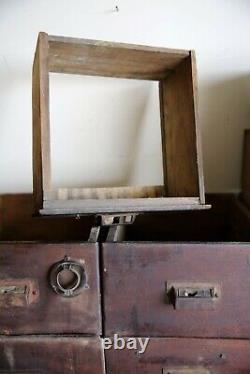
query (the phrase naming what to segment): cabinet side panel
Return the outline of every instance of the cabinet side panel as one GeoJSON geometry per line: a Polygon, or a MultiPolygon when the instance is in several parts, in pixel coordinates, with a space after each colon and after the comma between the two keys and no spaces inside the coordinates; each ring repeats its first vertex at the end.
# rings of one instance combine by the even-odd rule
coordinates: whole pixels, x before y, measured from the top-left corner
{"type": "Polygon", "coordinates": [[[194,86],[194,81],[193,72],[195,63],[190,52],[190,56],[180,63],[174,71],[165,79],[160,82],[161,119],[164,168],[164,177],[167,196],[182,196],[184,197],[199,196],[203,204],[204,200],[204,192],[202,187],[203,183],[203,179],[201,175],[202,167],[200,160],[200,143],[198,147],[195,101],[196,90],[194,86]]]}
{"type": "Polygon", "coordinates": [[[33,121],[33,180],[34,202],[35,214],[42,208],[43,202],[43,191],[49,188],[50,170],[50,154],[49,131],[49,84],[48,61],[48,36],[44,33],[40,33],[38,39],[33,67],[32,86],[32,99],[33,121]]]}

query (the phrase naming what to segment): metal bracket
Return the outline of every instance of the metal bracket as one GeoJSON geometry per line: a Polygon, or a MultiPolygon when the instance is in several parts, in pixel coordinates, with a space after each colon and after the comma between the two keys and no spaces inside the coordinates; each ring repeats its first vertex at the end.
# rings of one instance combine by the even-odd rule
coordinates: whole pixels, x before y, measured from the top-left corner
{"type": "Polygon", "coordinates": [[[91,229],[88,241],[92,243],[95,243],[105,238],[104,241],[108,241],[113,242],[119,241],[119,238],[123,235],[125,231],[125,226],[133,224],[138,214],[132,213],[127,213],[123,214],[99,214],[95,216],[95,225],[91,229]]]}
{"type": "Polygon", "coordinates": [[[100,221],[100,225],[103,226],[109,226],[126,225],[130,225],[134,223],[135,219],[138,214],[134,213],[127,213],[125,214],[104,214],[96,215],[96,218],[99,223],[100,221]]]}

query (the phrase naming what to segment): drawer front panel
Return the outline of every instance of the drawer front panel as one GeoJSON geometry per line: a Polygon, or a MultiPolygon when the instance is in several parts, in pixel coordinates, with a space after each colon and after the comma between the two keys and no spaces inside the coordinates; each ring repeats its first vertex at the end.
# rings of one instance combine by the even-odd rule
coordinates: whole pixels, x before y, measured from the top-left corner
{"type": "Polygon", "coordinates": [[[216,337],[250,337],[250,299],[249,295],[250,285],[250,245],[228,244],[167,244],[105,243],[103,247],[104,255],[104,270],[105,331],[108,336],[116,333],[120,335],[137,336],[216,337]]]}
{"type": "Polygon", "coordinates": [[[4,338],[0,338],[0,373],[24,374],[60,374],[64,373],[85,374],[90,374],[95,373],[100,374],[104,373],[104,364],[102,344],[100,338],[77,338],[55,337],[8,337],[4,338]]]}
{"type": "Polygon", "coordinates": [[[144,353],[139,353],[141,349],[140,345],[137,341],[137,350],[129,349],[116,350],[112,348],[108,350],[105,350],[107,374],[116,374],[119,366],[119,374],[137,373],[150,374],[241,374],[250,372],[250,357],[249,353],[250,345],[250,341],[244,340],[203,339],[181,338],[151,338],[144,353]]]}
{"type": "Polygon", "coordinates": [[[99,334],[101,329],[99,294],[98,255],[98,245],[89,243],[81,244],[42,244],[20,243],[16,244],[0,243],[0,334],[72,333],[99,334]]]}

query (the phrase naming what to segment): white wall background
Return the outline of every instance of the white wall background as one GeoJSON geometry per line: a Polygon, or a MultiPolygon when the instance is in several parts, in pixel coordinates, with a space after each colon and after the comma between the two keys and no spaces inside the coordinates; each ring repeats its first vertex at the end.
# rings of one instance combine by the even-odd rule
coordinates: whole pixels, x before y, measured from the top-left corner
{"type": "MultiPolygon", "coordinates": [[[[244,128],[250,127],[250,0],[244,0],[98,0],[0,0],[0,188],[0,192],[20,192],[32,190],[32,148],[31,75],[33,56],[38,32],[43,31],[56,35],[79,37],[176,48],[195,49],[197,57],[199,84],[199,109],[202,132],[204,166],[206,190],[210,192],[232,191],[239,190],[243,132],[244,128]],[[115,12],[116,4],[120,10],[115,12]]],[[[120,87],[112,79],[108,83],[85,78],[53,77],[51,118],[54,126],[53,135],[61,134],[54,156],[54,164],[57,168],[57,183],[73,185],[106,183],[106,179],[111,179],[113,184],[130,183],[157,183],[161,180],[158,132],[158,122],[155,87],[145,82],[123,82],[120,87]],[[108,140],[102,131],[102,122],[116,128],[115,137],[108,148],[99,146],[108,140]],[[112,98],[113,112],[104,115],[106,108],[112,98]],[[84,178],[80,179],[75,166],[83,168],[84,178]],[[73,137],[70,127],[78,129],[78,135],[73,137]],[[65,149],[66,139],[71,143],[70,152],[65,149]],[[95,173],[91,176],[90,167],[95,163],[95,173]],[[138,174],[138,165],[143,166],[143,174],[138,174]],[[122,159],[129,154],[131,158],[122,164],[122,159]],[[132,172],[128,178],[128,167],[134,165],[132,172]],[[135,139],[138,133],[143,140],[138,143],[135,139]],[[90,139],[97,139],[100,143],[90,144],[90,139]],[[71,98],[69,105],[64,104],[67,96],[71,98]],[[144,125],[137,130],[133,129],[139,123],[144,125]],[[85,139],[84,148],[80,144],[80,139],[85,139]],[[96,155],[91,162],[90,151],[96,155]],[[76,155],[79,163],[75,165],[76,155]],[[115,164],[114,159],[121,163],[115,164]]]]}

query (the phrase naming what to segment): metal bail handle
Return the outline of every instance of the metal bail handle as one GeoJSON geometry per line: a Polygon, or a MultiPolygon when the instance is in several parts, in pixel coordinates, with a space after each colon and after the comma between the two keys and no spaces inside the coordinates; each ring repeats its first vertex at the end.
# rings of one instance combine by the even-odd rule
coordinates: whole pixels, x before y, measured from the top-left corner
{"type": "Polygon", "coordinates": [[[82,264],[76,261],[70,260],[66,258],[61,261],[54,264],[50,270],[49,279],[50,284],[53,290],[58,294],[64,297],[70,297],[77,296],[83,289],[87,288],[87,279],[85,270],[82,264]],[[64,285],[60,279],[62,272],[66,270],[72,273],[73,279],[69,284],[64,285]]]}

